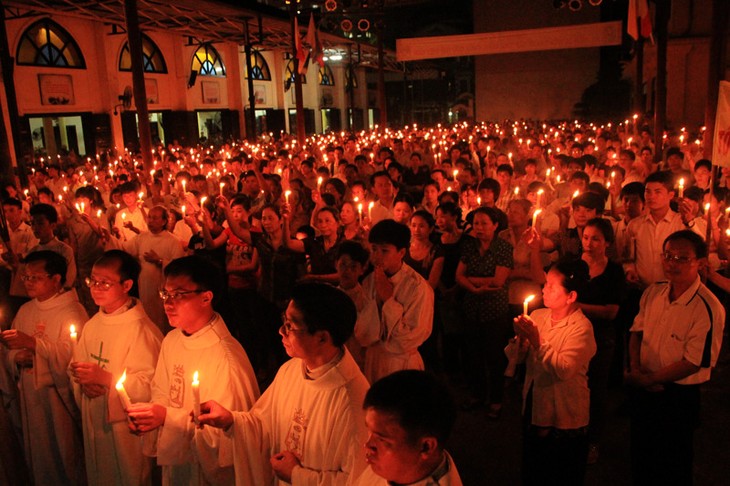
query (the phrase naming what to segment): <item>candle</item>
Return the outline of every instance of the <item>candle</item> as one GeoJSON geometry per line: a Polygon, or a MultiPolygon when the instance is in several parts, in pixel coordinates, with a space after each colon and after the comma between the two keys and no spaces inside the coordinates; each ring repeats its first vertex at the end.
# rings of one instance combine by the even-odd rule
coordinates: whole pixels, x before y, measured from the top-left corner
{"type": "Polygon", "coordinates": [[[222,197],[223,193],[223,190],[225,186],[225,183],[221,182],[220,184],[219,182],[219,193],[222,197]]]}
{"type": "Polygon", "coordinates": [[[374,202],[371,201],[368,205],[368,216],[371,221],[372,219],[372,210],[374,206],[374,202]]]}
{"type": "Polygon", "coordinates": [[[123,212],[122,215],[122,217],[123,223],[126,218],[126,212],[123,212]]]}
{"type": "Polygon", "coordinates": [[[186,191],[186,180],[184,179],[182,179],[181,185],[182,183],[183,193],[187,192],[186,191]]]}
{"type": "Polygon", "coordinates": [[[78,340],[78,336],[75,325],[71,324],[69,328],[69,332],[71,344],[71,353],[72,359],[75,352],[75,350],[78,340]]]}
{"type": "Polygon", "coordinates": [[[200,415],[200,405],[199,374],[196,370],[193,375],[192,388],[194,412],[194,420],[197,424],[198,420],[198,416],[200,415]]]}
{"type": "Polygon", "coordinates": [[[115,386],[124,410],[128,410],[132,403],[130,398],[124,387],[124,382],[126,379],[126,368],[115,386]]]}
{"type": "Polygon", "coordinates": [[[527,317],[529,304],[535,297],[534,293],[533,295],[530,295],[524,300],[523,305],[523,315],[527,317]]]}
{"type": "Polygon", "coordinates": [[[519,194],[519,187],[515,187],[514,192],[514,196],[518,196],[519,194]]]}
{"type": "Polygon", "coordinates": [[[541,199],[544,192],[544,191],[542,188],[538,190],[536,196],[536,206],[539,210],[541,207],[541,199]]]}
{"type": "Polygon", "coordinates": [[[99,208],[97,211],[97,218],[101,218],[102,212],[101,208],[100,210],[99,208]]]}
{"type": "Polygon", "coordinates": [[[206,197],[208,196],[205,196],[200,199],[200,206],[202,207],[204,205],[208,198],[206,197]]]}
{"type": "Polygon", "coordinates": [[[358,203],[357,207],[359,216],[359,220],[362,221],[362,217],[363,205],[362,203],[358,203]]]}
{"type": "Polygon", "coordinates": [[[580,195],[580,191],[578,190],[576,190],[572,195],[571,201],[580,195]]]}
{"type": "Polygon", "coordinates": [[[318,177],[317,186],[317,190],[319,191],[321,190],[321,186],[323,182],[323,177],[319,176],[321,177],[318,177]]]}
{"type": "Polygon", "coordinates": [[[286,204],[289,204],[289,197],[291,193],[291,191],[290,190],[286,190],[284,194],[285,196],[285,200],[286,204]]]}
{"type": "Polygon", "coordinates": [[[532,227],[535,228],[536,228],[536,223],[538,216],[542,211],[542,209],[537,209],[533,212],[532,221],[532,227]]]}
{"type": "Polygon", "coordinates": [[[453,172],[453,176],[454,180],[456,180],[458,176],[459,172],[459,170],[458,169],[454,169],[453,172]]]}
{"type": "Polygon", "coordinates": [[[683,198],[684,194],[684,190],[685,182],[684,178],[680,178],[679,183],[679,197],[680,199],[683,198]]]}
{"type": "Polygon", "coordinates": [[[481,206],[481,197],[479,196],[477,196],[477,202],[478,206],[481,206]]]}
{"type": "Polygon", "coordinates": [[[143,201],[144,194],[143,192],[139,192],[138,195],[138,200],[141,204],[143,201]]]}

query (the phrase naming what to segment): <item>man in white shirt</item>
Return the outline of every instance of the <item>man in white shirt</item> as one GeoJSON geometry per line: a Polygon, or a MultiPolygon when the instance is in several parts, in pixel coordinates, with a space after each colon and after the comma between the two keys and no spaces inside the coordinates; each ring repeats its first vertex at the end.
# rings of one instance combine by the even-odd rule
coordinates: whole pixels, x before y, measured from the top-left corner
{"type": "Polygon", "coordinates": [[[654,283],[642,295],[639,313],[632,327],[629,347],[630,369],[626,376],[626,382],[636,388],[633,398],[631,446],[632,471],[635,484],[692,484],[693,432],[698,424],[700,407],[700,385],[710,379],[711,370],[716,364],[720,351],[726,311],[715,296],[700,282],[699,270],[707,265],[707,245],[700,236],[687,229],[671,234],[664,242],[661,255],[664,273],[669,282],[654,283]]]}

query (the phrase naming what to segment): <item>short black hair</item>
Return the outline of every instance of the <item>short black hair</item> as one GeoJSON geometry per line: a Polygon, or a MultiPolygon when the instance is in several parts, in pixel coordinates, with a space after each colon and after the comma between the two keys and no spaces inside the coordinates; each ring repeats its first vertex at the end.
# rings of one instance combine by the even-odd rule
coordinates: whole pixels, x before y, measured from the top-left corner
{"type": "Polygon", "coordinates": [[[588,264],[583,260],[570,257],[564,257],[551,265],[550,270],[555,270],[562,275],[562,285],[567,292],[575,292],[580,296],[581,291],[585,291],[589,283],[590,277],[588,264]]]}
{"type": "Polygon", "coordinates": [[[164,268],[164,277],[179,277],[186,276],[190,278],[200,290],[213,292],[214,298],[218,297],[222,297],[222,289],[223,275],[220,269],[215,263],[210,260],[197,255],[192,255],[179,258],[173,260],[164,268]]]}
{"type": "Polygon", "coordinates": [[[498,181],[492,178],[484,178],[479,184],[477,189],[478,191],[487,190],[492,191],[495,201],[499,198],[501,187],[498,181]]]}
{"type": "Polygon", "coordinates": [[[692,245],[694,249],[696,258],[706,258],[708,255],[708,246],[704,239],[696,233],[690,230],[680,230],[669,235],[664,241],[662,245],[662,251],[666,247],[667,243],[675,241],[686,241],[692,245]]]}
{"type": "Polygon", "coordinates": [[[639,196],[642,202],[644,202],[644,195],[645,189],[644,185],[640,182],[632,182],[628,184],[621,188],[620,197],[622,200],[629,196],[639,196]]]}
{"type": "Polygon", "coordinates": [[[3,206],[8,206],[15,207],[22,210],[22,203],[19,199],[15,198],[10,198],[10,197],[3,200],[2,203],[3,206]]]}
{"type": "Polygon", "coordinates": [[[674,191],[674,176],[668,171],[659,171],[651,173],[647,176],[644,182],[645,187],[650,183],[659,183],[663,185],[668,191],[674,191]]]}
{"type": "Polygon", "coordinates": [[[385,219],[374,225],[369,234],[368,241],[372,244],[393,244],[398,250],[408,248],[410,244],[411,233],[409,227],[394,220],[390,219],[385,219]]]}
{"type": "Polygon", "coordinates": [[[383,413],[391,415],[406,432],[409,440],[412,444],[425,437],[435,437],[440,447],[444,446],[449,437],[456,419],[456,410],[453,398],[448,388],[428,372],[416,370],[402,370],[391,374],[375,382],[366,394],[363,407],[366,410],[371,408],[383,413]]]}
{"type": "Polygon", "coordinates": [[[610,221],[604,218],[591,218],[586,224],[586,227],[594,227],[598,229],[602,234],[606,242],[610,244],[614,242],[615,236],[614,232],[613,227],[610,221]]]}
{"type": "Polygon", "coordinates": [[[291,300],[297,310],[302,313],[307,330],[311,334],[321,331],[326,331],[330,334],[333,344],[339,347],[343,346],[352,335],[357,317],[356,307],[350,297],[341,290],[331,285],[322,283],[307,283],[296,285],[292,292],[291,300]]]}
{"type": "Polygon", "coordinates": [[[338,246],[336,260],[338,260],[343,256],[347,255],[354,261],[359,263],[364,266],[369,262],[369,252],[360,242],[353,240],[345,240],[338,246]]]}
{"type": "Polygon", "coordinates": [[[667,159],[671,156],[675,156],[679,157],[683,159],[684,155],[680,148],[676,147],[672,147],[668,149],[666,153],[666,157],[667,159]]]}
{"type": "Polygon", "coordinates": [[[584,207],[590,209],[594,209],[598,214],[602,214],[604,210],[605,206],[605,201],[602,196],[594,192],[586,192],[579,195],[572,199],[571,206],[574,208],[579,207],[584,207]]]}
{"type": "Polygon", "coordinates": [[[59,253],[49,250],[38,250],[27,255],[24,260],[24,263],[27,264],[40,261],[44,263],[44,271],[51,276],[58,275],[61,277],[60,281],[61,285],[65,284],[68,265],[66,259],[59,253]]]}
{"type": "Polygon", "coordinates": [[[30,208],[30,216],[33,217],[38,216],[42,216],[46,218],[48,222],[52,224],[57,223],[58,219],[58,214],[56,210],[51,204],[40,203],[36,204],[30,208]]]}
{"type": "Polygon", "coordinates": [[[93,266],[105,267],[109,268],[114,266],[120,277],[120,281],[124,282],[128,280],[132,280],[133,284],[128,294],[138,298],[138,281],[141,270],[141,264],[133,255],[121,250],[116,249],[107,251],[95,261],[93,266]]]}

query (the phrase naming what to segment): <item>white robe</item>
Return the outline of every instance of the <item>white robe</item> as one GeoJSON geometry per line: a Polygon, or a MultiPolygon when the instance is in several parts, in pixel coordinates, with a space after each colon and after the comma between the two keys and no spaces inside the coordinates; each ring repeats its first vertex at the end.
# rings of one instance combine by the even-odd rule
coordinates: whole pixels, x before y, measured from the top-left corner
{"type": "Polygon", "coordinates": [[[231,411],[249,410],[259,396],[259,390],[253,369],[243,348],[232,336],[220,316],[216,314],[212,323],[190,336],[186,336],[180,329],[174,329],[164,339],[152,385],[152,402],[163,405],[167,408],[165,422],[156,432],[144,436],[145,454],[157,456],[157,464],[163,467],[163,484],[178,486],[205,484],[231,485],[234,479],[232,442],[221,430],[209,427],[197,430],[189,415],[193,408],[192,379],[195,371],[199,372],[199,390],[201,403],[213,399],[231,411]]]}
{"type": "MultiPolygon", "coordinates": [[[[371,383],[394,372],[406,369],[424,369],[424,363],[417,349],[430,335],[432,330],[434,305],[434,293],[428,282],[409,266],[404,263],[399,271],[389,278],[394,287],[393,296],[379,306],[380,340],[367,348],[365,360],[365,375],[371,383]]],[[[367,295],[378,303],[374,275],[370,274],[362,283],[367,295]]]]}
{"type": "MultiPolygon", "coordinates": [[[[150,384],[156,365],[162,339],[161,332],[146,314],[140,302],[135,299],[132,308],[118,314],[106,314],[101,311],[92,317],[84,327],[74,354],[75,361],[95,362],[112,374],[112,386],[126,370],[126,378],[124,385],[132,403],[149,401],[151,396],[150,384]]],[[[92,399],[81,393],[80,386],[74,385],[75,397],[81,406],[88,481],[89,485],[127,485],[150,484],[151,461],[143,455],[140,439],[129,433],[126,416],[115,386],[111,387],[106,395],[92,399]]]]}
{"type": "Polygon", "coordinates": [[[133,211],[131,211],[125,207],[116,212],[113,226],[117,227],[121,232],[123,241],[128,241],[134,239],[138,234],[123,225],[128,222],[132,222],[133,226],[141,232],[146,232],[148,229],[144,216],[139,208],[135,207],[133,211]]]}
{"type": "Polygon", "coordinates": [[[57,295],[42,302],[34,299],[21,307],[11,327],[36,338],[36,347],[32,368],[23,368],[19,371],[13,360],[20,350],[12,350],[5,353],[5,364],[10,372],[15,374],[19,385],[24,448],[28,466],[36,484],[84,484],[83,442],[79,418],[79,412],[73,399],[71,386],[66,370],[71,357],[71,346],[69,326],[73,324],[79,328],[87,318],[86,312],[79,302],[75,289],[57,295]]]}
{"type": "Polygon", "coordinates": [[[234,424],[228,432],[234,439],[236,482],[237,486],[287,484],[274,478],[269,461],[271,456],[283,451],[291,451],[300,459],[302,466],[293,468],[292,485],[349,485],[364,470],[366,465],[362,448],[367,436],[362,405],[369,386],[349,352],[345,351],[342,359],[322,376],[314,380],[305,378],[305,364],[300,358],[291,359],[280,368],[273,382],[250,412],[234,413],[234,424]]]}
{"type": "MultiPolygon", "coordinates": [[[[462,482],[460,476],[452,459],[448,452],[443,452],[446,456],[446,463],[449,467],[443,476],[437,477],[430,476],[414,483],[409,484],[408,486],[462,486],[462,482]]],[[[388,486],[392,484],[376,474],[369,466],[358,479],[354,486],[388,486]]]]}
{"type": "Polygon", "coordinates": [[[165,334],[169,329],[168,321],[164,310],[164,305],[158,293],[164,282],[163,268],[174,259],[184,256],[184,252],[178,240],[169,232],[165,230],[157,234],[149,232],[144,232],[123,244],[123,249],[138,259],[141,265],[141,272],[138,280],[140,299],[148,316],[160,329],[165,334]],[[162,260],[162,266],[145,261],[143,254],[154,250],[162,260]]]}

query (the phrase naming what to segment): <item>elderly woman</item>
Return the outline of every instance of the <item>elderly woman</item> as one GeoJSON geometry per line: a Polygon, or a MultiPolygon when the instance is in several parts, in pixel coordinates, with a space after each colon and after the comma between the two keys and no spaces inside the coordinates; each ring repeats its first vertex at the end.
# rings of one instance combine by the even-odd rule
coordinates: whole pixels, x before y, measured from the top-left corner
{"type": "Polygon", "coordinates": [[[507,354],[526,359],[526,374],[523,392],[524,403],[523,410],[525,427],[523,454],[523,481],[525,485],[552,484],[574,485],[583,484],[588,447],[587,429],[589,422],[589,392],[587,375],[589,363],[596,351],[596,346],[591,323],[582,312],[578,303],[579,291],[587,286],[589,278],[588,265],[583,260],[559,260],[548,272],[543,290],[544,309],[538,309],[529,316],[522,315],[514,319],[515,338],[507,348],[507,354]]]}

